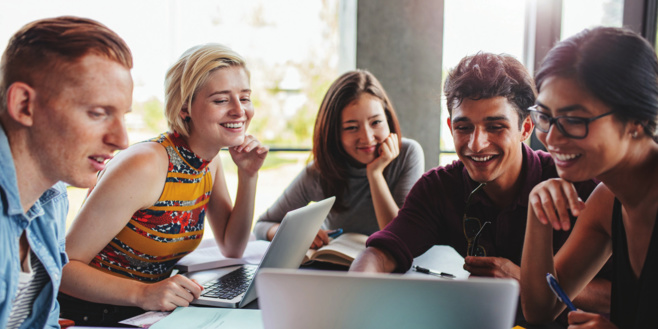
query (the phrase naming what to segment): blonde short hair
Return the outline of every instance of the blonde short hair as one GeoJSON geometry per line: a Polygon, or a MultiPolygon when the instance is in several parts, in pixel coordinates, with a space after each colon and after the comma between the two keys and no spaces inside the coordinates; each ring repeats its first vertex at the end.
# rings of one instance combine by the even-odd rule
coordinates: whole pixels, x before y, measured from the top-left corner
{"type": "Polygon", "coordinates": [[[189,136],[189,127],[180,115],[181,110],[185,108],[191,112],[191,105],[198,89],[203,86],[211,72],[223,68],[233,66],[243,67],[249,78],[249,72],[243,57],[228,47],[220,44],[210,43],[209,44],[199,45],[188,49],[174,65],[168,70],[165,81],[165,112],[169,128],[188,138],[189,136]]]}

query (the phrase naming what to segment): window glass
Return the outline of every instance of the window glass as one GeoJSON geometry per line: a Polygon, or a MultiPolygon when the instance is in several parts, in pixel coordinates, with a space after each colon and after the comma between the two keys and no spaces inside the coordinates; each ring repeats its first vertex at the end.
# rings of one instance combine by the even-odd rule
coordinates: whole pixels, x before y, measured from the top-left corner
{"type": "MultiPolygon", "coordinates": [[[[195,45],[212,42],[228,45],[246,58],[251,74],[252,100],[257,110],[248,131],[264,143],[273,147],[300,148],[309,149],[311,145],[313,125],[319,105],[329,85],[338,75],[338,0],[273,0],[194,0],[116,0],[109,2],[69,0],[0,1],[0,46],[3,52],[10,37],[23,25],[36,19],[65,15],[88,17],[99,21],[118,33],[128,44],[134,56],[134,67],[132,71],[134,82],[133,112],[127,116],[130,144],[153,137],[167,129],[164,113],[164,78],[167,70],[185,50],[195,45]]],[[[257,218],[280,194],[305,165],[310,153],[306,152],[270,152],[260,173],[255,212],[257,218]]],[[[234,200],[237,183],[236,171],[228,152],[222,152],[229,190],[234,200]]],[[[87,191],[70,188],[70,223],[87,191]]]]}
{"type": "Polygon", "coordinates": [[[621,27],[623,23],[623,6],[624,0],[563,0],[562,15],[561,39],[567,38],[587,28],[598,26],[602,26],[621,27]]]}
{"type": "MultiPolygon", "coordinates": [[[[523,62],[526,0],[446,0],[444,10],[443,65],[443,75],[444,79],[450,69],[456,66],[462,57],[475,54],[480,51],[495,53],[508,53],[523,62]]],[[[454,146],[450,131],[446,123],[449,116],[445,103],[445,97],[442,97],[442,106],[441,116],[440,165],[445,165],[456,159],[454,155],[454,146]]]]}
{"type": "MultiPolygon", "coordinates": [[[[656,24],[656,29],[654,37],[654,48],[655,46],[657,53],[658,51],[658,24],[656,24]]],[[[654,20],[658,20],[658,6],[656,6],[656,10],[657,11],[653,12],[654,18],[654,20]]]]}

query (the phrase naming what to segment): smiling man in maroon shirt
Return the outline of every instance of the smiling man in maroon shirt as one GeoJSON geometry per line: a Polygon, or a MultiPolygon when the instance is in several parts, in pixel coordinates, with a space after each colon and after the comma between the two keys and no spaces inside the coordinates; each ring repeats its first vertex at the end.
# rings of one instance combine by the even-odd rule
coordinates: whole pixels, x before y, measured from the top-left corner
{"type": "MultiPolygon", "coordinates": [[[[479,54],[463,58],[449,74],[444,89],[450,116],[447,123],[451,131],[459,160],[447,166],[434,168],[423,175],[411,190],[397,216],[386,228],[372,235],[367,242],[367,248],[352,264],[350,271],[379,272],[406,272],[410,267],[414,258],[422,254],[434,245],[450,245],[465,257],[464,268],[475,276],[511,278],[519,280],[521,255],[525,231],[529,192],[537,183],[558,176],[553,161],[548,153],[533,150],[523,143],[531,134],[534,127],[527,108],[535,104],[536,92],[533,79],[520,62],[509,55],[479,54]]],[[[574,301],[579,308],[608,313],[610,281],[596,278],[574,301]]],[[[597,184],[593,180],[576,184],[581,199],[585,200],[597,184]]],[[[569,232],[554,235],[554,247],[556,251],[566,240],[569,232]]]]}

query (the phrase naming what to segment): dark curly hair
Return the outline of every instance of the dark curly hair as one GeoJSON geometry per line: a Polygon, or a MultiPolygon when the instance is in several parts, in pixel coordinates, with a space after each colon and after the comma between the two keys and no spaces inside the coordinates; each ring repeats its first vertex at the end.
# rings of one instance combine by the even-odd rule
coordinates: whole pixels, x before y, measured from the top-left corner
{"type": "Polygon", "coordinates": [[[519,116],[519,130],[524,120],[529,114],[528,107],[534,105],[537,94],[532,76],[519,61],[510,55],[479,52],[475,55],[464,57],[455,68],[449,72],[444,85],[444,94],[447,100],[448,112],[452,115],[453,108],[458,107],[464,99],[478,100],[501,96],[506,98],[510,103],[514,105],[519,116]]]}

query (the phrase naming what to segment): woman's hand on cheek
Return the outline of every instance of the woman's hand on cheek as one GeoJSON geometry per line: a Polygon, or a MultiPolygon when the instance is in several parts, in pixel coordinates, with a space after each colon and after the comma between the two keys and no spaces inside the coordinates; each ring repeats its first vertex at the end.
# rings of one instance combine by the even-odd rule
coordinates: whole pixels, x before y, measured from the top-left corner
{"type": "Polygon", "coordinates": [[[392,160],[399,156],[400,151],[399,146],[398,138],[397,134],[391,133],[379,146],[378,151],[378,157],[373,160],[372,162],[367,165],[367,171],[370,173],[381,173],[392,160]]]}
{"type": "Polygon", "coordinates": [[[269,147],[261,144],[256,138],[251,135],[246,135],[244,142],[240,145],[228,148],[234,162],[238,168],[238,171],[242,171],[251,176],[256,175],[258,171],[262,166],[269,151],[269,147]]]}

